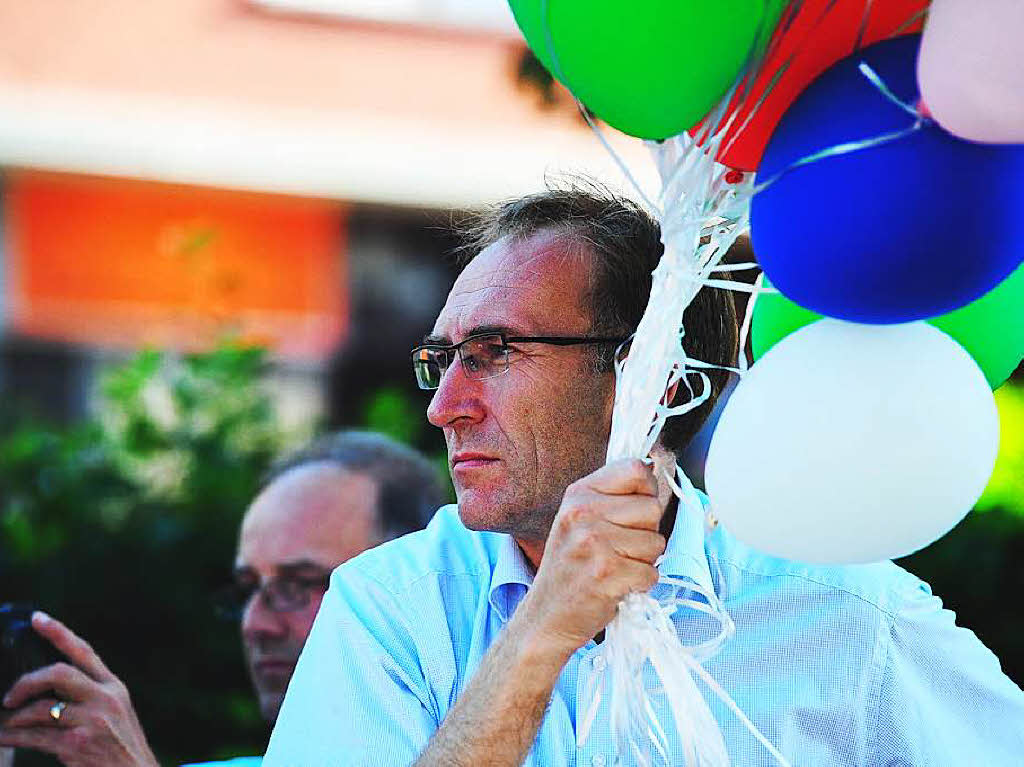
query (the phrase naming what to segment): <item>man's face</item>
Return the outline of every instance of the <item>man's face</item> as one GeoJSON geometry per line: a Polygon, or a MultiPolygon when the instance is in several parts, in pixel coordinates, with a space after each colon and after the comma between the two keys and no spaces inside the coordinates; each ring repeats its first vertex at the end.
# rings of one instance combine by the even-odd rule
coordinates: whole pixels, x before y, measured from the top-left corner
{"type": "Polygon", "coordinates": [[[362,474],[349,472],[329,463],[312,463],[291,470],[274,481],[253,501],[242,523],[235,566],[236,581],[260,587],[270,579],[290,579],[291,590],[309,600],[304,606],[285,611],[272,610],[259,592],[249,599],[242,616],[241,631],[246,660],[264,718],[273,725],[302,647],[310,631],[323,596],[323,588],[313,584],[343,562],[379,542],[375,514],[378,492],[376,482],[362,474]]]}
{"type": "MultiPolygon", "coordinates": [[[[567,485],[604,464],[614,393],[613,373],[594,373],[594,347],[514,343],[507,373],[484,380],[468,379],[458,360],[448,368],[428,408],[428,421],[444,430],[461,519],[469,528],[512,533],[521,542],[544,542],[567,485]]],[[[434,326],[430,339],[456,343],[483,330],[502,330],[509,336],[589,336],[592,318],[586,300],[591,278],[589,259],[554,234],[540,233],[520,243],[504,239],[482,251],[459,276],[434,326]]]]}

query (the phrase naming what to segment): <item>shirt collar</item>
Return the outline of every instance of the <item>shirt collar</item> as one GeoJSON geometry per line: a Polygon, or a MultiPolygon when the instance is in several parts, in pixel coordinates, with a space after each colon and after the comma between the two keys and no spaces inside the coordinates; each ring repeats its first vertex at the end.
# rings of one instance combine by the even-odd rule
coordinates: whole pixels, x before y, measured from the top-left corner
{"type": "MultiPolygon", "coordinates": [[[[707,497],[698,491],[696,497],[700,505],[679,502],[674,524],[659,569],[662,574],[690,580],[710,592],[714,591],[711,573],[705,550],[705,535],[704,531],[707,497]]],[[[533,581],[533,572],[524,554],[511,535],[503,535],[497,554],[492,576],[489,597],[490,604],[504,623],[509,620],[533,581]]]]}
{"type": "Polygon", "coordinates": [[[678,503],[676,517],[659,569],[662,574],[679,578],[688,579],[710,592],[715,591],[705,547],[705,520],[708,504],[708,498],[697,490],[691,497],[689,502],[682,500],[678,503]]]}
{"type": "Polygon", "coordinates": [[[533,581],[533,571],[523,552],[511,535],[502,535],[492,575],[489,599],[491,606],[499,615],[503,623],[508,621],[533,581]]]}

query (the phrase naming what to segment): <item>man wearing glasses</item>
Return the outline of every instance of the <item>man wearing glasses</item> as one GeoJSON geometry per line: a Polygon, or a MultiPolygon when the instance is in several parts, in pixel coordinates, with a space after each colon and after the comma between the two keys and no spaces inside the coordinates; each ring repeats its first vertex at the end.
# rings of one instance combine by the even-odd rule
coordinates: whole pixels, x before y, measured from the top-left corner
{"type": "MultiPolygon", "coordinates": [[[[614,394],[613,360],[618,344],[636,330],[661,250],[659,226],[637,206],[599,189],[568,186],[505,204],[483,218],[471,254],[427,338],[411,355],[418,382],[435,392],[426,417],[444,432],[459,505],[440,509],[426,530],[383,545],[336,570],[283,705],[266,757],[266,767],[305,765],[589,765],[597,767],[638,763],[633,753],[617,753],[606,699],[596,711],[586,741],[579,735],[607,670],[602,634],[622,597],[631,591],[664,590],[658,574],[694,582],[721,594],[736,623],[736,634],[708,664],[708,670],[794,765],[1015,764],[1024,748],[1024,695],[971,632],[958,628],[920,581],[890,563],[856,567],[818,567],[766,557],[733,539],[720,525],[705,537],[703,518],[673,505],[664,473],[700,427],[715,399],[668,423],[652,453],[654,469],[635,459],[604,465],[614,394]]],[[[730,297],[706,288],[686,312],[684,345],[691,359],[732,366],[737,352],[737,327],[730,297]]],[[[762,746],[723,708],[717,717],[733,764],[770,764],[762,746]]],[[[700,611],[680,608],[670,618],[687,645],[707,639],[700,611]]],[[[683,764],[684,751],[672,743],[668,754],[651,754],[647,764],[683,764]]],[[[671,739],[674,728],[664,710],[652,712],[671,739]]],[[[726,376],[717,370],[710,380],[717,396],[726,376]]],[[[690,396],[680,385],[674,401],[690,396]]]]}
{"type": "MultiPolygon", "coordinates": [[[[315,619],[332,570],[344,561],[381,542],[423,527],[445,499],[433,465],[417,453],[383,436],[367,432],[342,432],[324,437],[275,465],[242,521],[234,569],[234,583],[221,595],[220,606],[240,621],[245,659],[264,719],[273,726],[297,660],[315,619]]],[[[70,660],[70,667],[50,666],[21,678],[6,700],[14,710],[0,731],[0,743],[52,753],[66,764],[93,767],[157,764],[124,686],[89,646],[54,618],[36,612],[32,625],[70,660]]],[[[257,756],[229,761],[237,767],[260,763],[257,756]]]]}

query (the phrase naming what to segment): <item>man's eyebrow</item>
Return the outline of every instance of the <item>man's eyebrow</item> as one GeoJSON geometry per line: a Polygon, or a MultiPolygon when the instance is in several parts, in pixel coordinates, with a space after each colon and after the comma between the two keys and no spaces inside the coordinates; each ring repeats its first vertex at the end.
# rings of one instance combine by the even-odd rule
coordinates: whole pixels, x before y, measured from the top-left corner
{"type": "MultiPolygon", "coordinates": [[[[289,561],[279,564],[276,568],[279,574],[291,575],[297,573],[307,570],[315,570],[319,572],[327,571],[331,569],[318,562],[306,558],[302,559],[289,561]]],[[[240,565],[235,567],[233,573],[236,578],[243,577],[259,577],[254,567],[247,565],[240,565]]]]}
{"type": "Polygon", "coordinates": [[[467,337],[490,333],[501,334],[505,336],[514,336],[520,334],[507,325],[489,324],[491,325],[481,325],[475,326],[467,332],[467,337]]]}
{"type": "Polygon", "coordinates": [[[292,574],[299,573],[305,570],[315,570],[319,572],[328,571],[332,569],[320,563],[307,559],[302,559],[288,562],[278,565],[277,569],[280,574],[292,574]]]}
{"type": "MultiPolygon", "coordinates": [[[[483,324],[474,326],[467,331],[465,337],[469,337],[488,334],[501,334],[507,337],[519,335],[519,333],[508,325],[496,324],[483,324]]],[[[428,335],[423,337],[423,344],[451,345],[451,340],[446,336],[432,335],[428,335]]]]}

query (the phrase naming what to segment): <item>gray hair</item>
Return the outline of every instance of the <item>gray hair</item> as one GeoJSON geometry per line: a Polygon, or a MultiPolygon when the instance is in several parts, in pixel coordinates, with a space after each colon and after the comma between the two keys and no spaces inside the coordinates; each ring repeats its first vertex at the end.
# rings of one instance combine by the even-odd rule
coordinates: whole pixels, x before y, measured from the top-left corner
{"type": "Polygon", "coordinates": [[[442,487],[439,470],[422,454],[382,434],[368,431],[346,430],[328,434],[285,456],[274,463],[264,478],[261,489],[293,469],[317,463],[327,463],[368,476],[378,486],[377,523],[384,540],[392,539],[425,527],[439,507],[448,502],[448,494],[442,487]]]}

